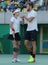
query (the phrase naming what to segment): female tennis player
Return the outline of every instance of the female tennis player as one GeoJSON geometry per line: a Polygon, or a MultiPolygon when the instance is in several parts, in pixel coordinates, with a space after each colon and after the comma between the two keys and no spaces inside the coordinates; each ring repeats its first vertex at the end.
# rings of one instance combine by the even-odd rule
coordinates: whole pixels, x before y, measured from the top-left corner
{"type": "Polygon", "coordinates": [[[19,48],[20,44],[20,34],[19,36],[20,28],[20,24],[23,24],[23,22],[21,18],[19,16],[20,12],[21,11],[16,9],[13,13],[13,17],[11,17],[10,24],[10,32],[9,39],[12,40],[13,46],[13,58],[12,62],[17,62],[21,61],[16,57],[18,57],[18,53],[20,46],[19,48]]]}

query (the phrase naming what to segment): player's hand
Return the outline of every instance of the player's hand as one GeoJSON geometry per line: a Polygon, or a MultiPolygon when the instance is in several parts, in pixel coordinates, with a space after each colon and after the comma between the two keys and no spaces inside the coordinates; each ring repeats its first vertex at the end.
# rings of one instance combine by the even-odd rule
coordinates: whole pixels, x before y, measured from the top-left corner
{"type": "Polygon", "coordinates": [[[20,17],[23,19],[27,17],[25,16],[20,17]]]}
{"type": "Polygon", "coordinates": [[[13,34],[15,34],[15,31],[13,31],[13,34]]]}
{"type": "Polygon", "coordinates": [[[15,41],[15,34],[14,30],[12,34],[14,39],[15,41]]]}
{"type": "Polygon", "coordinates": [[[13,35],[15,33],[15,29],[13,27],[12,29],[13,35]]]}

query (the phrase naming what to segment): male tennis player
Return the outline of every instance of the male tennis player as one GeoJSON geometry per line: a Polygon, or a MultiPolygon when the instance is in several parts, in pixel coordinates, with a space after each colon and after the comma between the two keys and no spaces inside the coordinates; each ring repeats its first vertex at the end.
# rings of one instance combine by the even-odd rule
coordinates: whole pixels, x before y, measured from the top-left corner
{"type": "Polygon", "coordinates": [[[19,36],[20,28],[20,24],[23,24],[23,22],[19,16],[20,10],[18,10],[16,9],[13,13],[13,17],[11,17],[10,24],[10,32],[9,39],[12,40],[13,46],[13,54],[14,58],[13,58],[12,62],[19,62],[20,60],[16,57],[18,57],[18,53],[20,44],[20,34],[19,36]]]}
{"type": "Polygon", "coordinates": [[[27,24],[28,24],[26,33],[25,38],[25,45],[30,54],[30,58],[29,58],[28,62],[35,62],[36,49],[36,45],[37,33],[38,30],[36,17],[37,13],[37,12],[33,10],[33,3],[30,2],[26,4],[27,12],[28,10],[28,15],[27,16],[23,16],[21,17],[27,20],[27,24]],[[33,49],[33,51],[29,45],[29,41],[31,41],[33,49]]]}

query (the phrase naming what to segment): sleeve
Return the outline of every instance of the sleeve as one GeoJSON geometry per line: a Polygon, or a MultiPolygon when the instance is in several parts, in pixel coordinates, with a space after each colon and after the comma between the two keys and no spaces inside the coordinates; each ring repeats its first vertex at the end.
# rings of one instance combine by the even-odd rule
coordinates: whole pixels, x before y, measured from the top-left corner
{"type": "Polygon", "coordinates": [[[10,20],[10,22],[14,22],[14,18],[12,17],[10,20]]]}
{"type": "Polygon", "coordinates": [[[35,11],[31,13],[30,17],[36,17],[37,13],[37,11],[36,13],[35,11]]]}
{"type": "Polygon", "coordinates": [[[36,17],[37,13],[38,12],[34,12],[33,15],[33,17],[36,17]]]}

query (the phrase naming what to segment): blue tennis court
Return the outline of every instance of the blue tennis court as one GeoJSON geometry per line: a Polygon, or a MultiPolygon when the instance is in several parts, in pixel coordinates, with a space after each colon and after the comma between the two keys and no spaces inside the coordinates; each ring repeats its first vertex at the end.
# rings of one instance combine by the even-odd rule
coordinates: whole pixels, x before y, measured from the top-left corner
{"type": "Polygon", "coordinates": [[[27,61],[29,57],[29,55],[19,55],[19,59],[22,61],[20,63],[16,62],[17,63],[12,63],[12,55],[0,55],[0,65],[48,65],[48,55],[36,55],[36,62],[34,63],[28,63],[27,61]]]}

